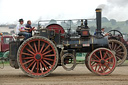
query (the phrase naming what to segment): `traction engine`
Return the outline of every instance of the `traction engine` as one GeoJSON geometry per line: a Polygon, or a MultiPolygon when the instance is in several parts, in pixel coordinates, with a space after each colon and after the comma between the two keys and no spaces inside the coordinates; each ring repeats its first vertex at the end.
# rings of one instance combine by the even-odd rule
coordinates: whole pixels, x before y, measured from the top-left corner
{"type": "MultiPolygon", "coordinates": [[[[29,76],[34,77],[43,77],[47,76],[59,66],[62,66],[65,70],[69,71],[73,70],[76,66],[76,53],[78,52],[83,53],[87,53],[85,60],[86,67],[92,72],[98,75],[107,75],[113,72],[116,66],[116,60],[114,52],[110,51],[108,45],[108,39],[101,34],[101,9],[96,9],[96,16],[97,30],[98,28],[96,35],[94,36],[90,34],[87,19],[81,19],[81,26],[78,26],[75,33],[70,33],[71,28],[67,33],[63,28],[63,27],[58,24],[51,24],[42,29],[37,29],[38,33],[37,33],[32,37],[26,40],[27,41],[17,40],[10,43],[10,52],[9,57],[10,61],[10,65],[16,69],[21,68],[21,70],[29,76]]],[[[39,21],[39,23],[41,22],[45,22],[43,21],[39,21]]]]}

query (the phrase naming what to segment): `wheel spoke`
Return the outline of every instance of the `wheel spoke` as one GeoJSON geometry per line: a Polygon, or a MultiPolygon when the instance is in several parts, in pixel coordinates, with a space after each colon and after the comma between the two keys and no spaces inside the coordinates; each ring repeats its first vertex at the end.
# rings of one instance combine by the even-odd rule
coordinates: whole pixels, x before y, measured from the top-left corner
{"type": "Polygon", "coordinates": [[[116,50],[116,52],[121,52],[122,49],[118,49],[120,50],[116,50]]]}
{"type": "Polygon", "coordinates": [[[37,73],[39,73],[39,61],[37,61],[37,73]]]}
{"type": "Polygon", "coordinates": [[[41,48],[40,53],[41,53],[45,45],[45,44],[44,42],[41,48]]]}
{"type": "Polygon", "coordinates": [[[115,49],[117,50],[122,46],[120,45],[115,49]]]}
{"type": "Polygon", "coordinates": [[[37,47],[35,41],[34,44],[35,50],[37,53],[37,47]]]}
{"type": "Polygon", "coordinates": [[[34,60],[32,59],[30,60],[29,60],[26,62],[22,64],[24,65],[34,60]]]}
{"type": "Polygon", "coordinates": [[[114,42],[112,42],[112,50],[114,47],[114,42]]]}
{"type": "Polygon", "coordinates": [[[32,66],[35,61],[35,60],[26,68],[28,69],[32,66]]]}
{"type": "Polygon", "coordinates": [[[111,46],[113,45],[109,44],[110,51],[111,50],[112,50],[111,46]]]}
{"type": "Polygon", "coordinates": [[[43,57],[48,57],[55,56],[55,54],[50,54],[52,55],[46,55],[43,57]]]}
{"type": "Polygon", "coordinates": [[[98,73],[101,68],[101,64],[98,69],[98,73]]]}
{"type": "Polygon", "coordinates": [[[99,62],[101,61],[95,60],[90,60],[95,62],[99,62]]]}
{"type": "Polygon", "coordinates": [[[98,62],[95,68],[95,72],[96,71],[98,64],[98,62]]]}
{"type": "Polygon", "coordinates": [[[54,50],[50,50],[44,53],[42,54],[44,55],[49,53],[53,51],[54,50]]]}
{"type": "Polygon", "coordinates": [[[50,66],[52,66],[50,63],[45,60],[42,60],[50,66]]]}
{"type": "Polygon", "coordinates": [[[117,52],[117,54],[126,54],[123,52],[117,52]]]}
{"type": "Polygon", "coordinates": [[[38,53],[40,50],[40,40],[38,40],[38,53]]]}
{"type": "Polygon", "coordinates": [[[122,55],[118,54],[115,55],[119,57],[122,58],[122,55]]]}
{"type": "Polygon", "coordinates": [[[24,59],[22,60],[29,59],[33,59],[35,57],[26,57],[21,59],[24,59]]]}
{"type": "Polygon", "coordinates": [[[117,57],[118,61],[122,59],[121,58],[117,56],[116,59],[117,57]]]}
{"type": "Polygon", "coordinates": [[[100,49],[100,54],[102,60],[102,53],[100,49]]]}
{"type": "Polygon", "coordinates": [[[91,64],[92,66],[97,62],[92,62],[91,64]]]}
{"type": "Polygon", "coordinates": [[[114,50],[116,50],[117,45],[115,43],[114,50]]]}
{"type": "Polygon", "coordinates": [[[34,55],[31,54],[22,52],[23,55],[32,56],[34,55]]]}
{"type": "Polygon", "coordinates": [[[104,60],[106,61],[114,57],[112,56],[106,59],[104,60]]]}
{"type": "Polygon", "coordinates": [[[109,64],[114,64],[111,62],[105,62],[109,64]]]}
{"type": "Polygon", "coordinates": [[[47,58],[43,58],[44,60],[55,61],[53,59],[47,58]]]}
{"type": "Polygon", "coordinates": [[[46,68],[48,71],[48,67],[44,64],[44,62],[40,60],[40,61],[43,65],[45,69],[46,68]]]}
{"type": "Polygon", "coordinates": [[[105,71],[103,64],[101,67],[104,69],[102,69],[104,73],[105,71]]]}
{"type": "Polygon", "coordinates": [[[42,53],[46,51],[50,46],[49,44],[43,51],[42,53]]]}
{"type": "Polygon", "coordinates": [[[103,58],[105,59],[108,52],[106,51],[103,58]]]}
{"type": "Polygon", "coordinates": [[[111,71],[111,69],[108,65],[104,64],[107,68],[111,71]]]}
{"type": "Polygon", "coordinates": [[[40,63],[41,72],[43,73],[43,70],[41,62],[40,63]]]}
{"type": "Polygon", "coordinates": [[[100,60],[100,59],[94,52],[94,56],[98,59],[100,60]]]}
{"type": "Polygon", "coordinates": [[[36,54],[34,53],[30,50],[26,48],[27,51],[34,55],[36,54]]]}
{"type": "Polygon", "coordinates": [[[34,69],[36,65],[36,62],[35,62],[32,68],[31,72],[33,72],[34,69]]]}
{"type": "Polygon", "coordinates": [[[98,65],[99,63],[94,64],[96,65],[92,65],[92,67],[94,67],[98,65]]]}
{"type": "Polygon", "coordinates": [[[28,43],[28,45],[32,50],[34,53],[35,51],[32,46],[28,43]]]}

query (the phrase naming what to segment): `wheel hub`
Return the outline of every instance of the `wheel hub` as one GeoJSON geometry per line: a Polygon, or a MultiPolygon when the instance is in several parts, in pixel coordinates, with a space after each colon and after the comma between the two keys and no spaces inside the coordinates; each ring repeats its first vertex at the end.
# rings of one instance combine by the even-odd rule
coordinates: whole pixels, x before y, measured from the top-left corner
{"type": "Polygon", "coordinates": [[[101,64],[104,64],[106,62],[103,60],[101,60],[101,64]]]}
{"type": "Polygon", "coordinates": [[[41,55],[39,54],[38,53],[35,57],[37,60],[41,59],[41,55]]]}

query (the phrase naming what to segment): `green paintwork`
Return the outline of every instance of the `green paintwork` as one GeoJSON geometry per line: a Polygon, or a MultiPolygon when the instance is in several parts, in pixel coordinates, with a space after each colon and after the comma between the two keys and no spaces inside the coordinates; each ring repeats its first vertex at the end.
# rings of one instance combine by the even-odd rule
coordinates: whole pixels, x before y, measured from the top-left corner
{"type": "Polygon", "coordinates": [[[9,55],[9,51],[6,51],[3,56],[5,58],[7,58],[9,55]]]}
{"type": "Polygon", "coordinates": [[[77,53],[76,55],[76,59],[77,61],[81,61],[85,60],[86,53],[77,53]]]}
{"type": "Polygon", "coordinates": [[[0,52],[0,58],[3,57],[3,56],[5,52],[0,52]]]}
{"type": "Polygon", "coordinates": [[[2,57],[7,58],[9,55],[9,51],[5,51],[7,52],[0,52],[0,59],[2,57]]]}

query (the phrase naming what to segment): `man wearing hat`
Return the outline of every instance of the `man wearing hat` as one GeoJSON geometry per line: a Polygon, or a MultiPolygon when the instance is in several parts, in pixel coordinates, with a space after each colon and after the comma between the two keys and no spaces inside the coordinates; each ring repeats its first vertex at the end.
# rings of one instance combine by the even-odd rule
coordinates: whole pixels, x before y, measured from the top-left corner
{"type": "MultiPolygon", "coordinates": [[[[106,28],[102,28],[101,31],[103,36],[108,36],[109,34],[110,33],[106,33],[104,29],[106,28]]],[[[94,34],[95,36],[97,33],[97,28],[94,34]]]]}
{"type": "Polygon", "coordinates": [[[17,24],[16,29],[16,34],[20,36],[24,36],[25,37],[24,40],[25,40],[31,37],[31,34],[27,32],[29,31],[24,29],[28,29],[24,26],[23,22],[24,24],[24,20],[23,19],[19,19],[19,24],[17,24]]]}
{"type": "Polygon", "coordinates": [[[110,34],[105,32],[105,28],[102,28],[101,31],[104,36],[108,36],[110,34]]]}

